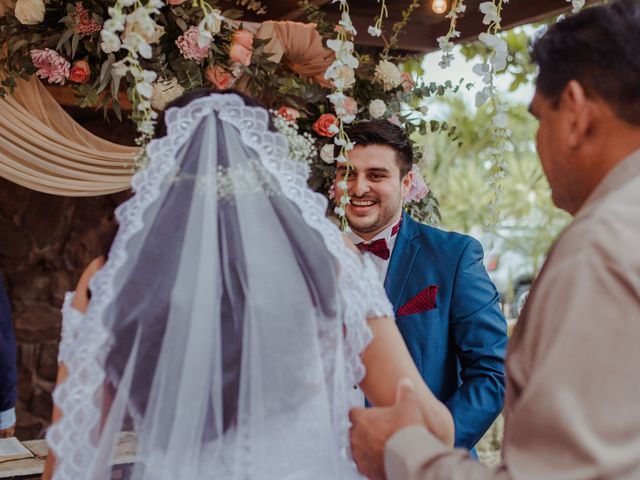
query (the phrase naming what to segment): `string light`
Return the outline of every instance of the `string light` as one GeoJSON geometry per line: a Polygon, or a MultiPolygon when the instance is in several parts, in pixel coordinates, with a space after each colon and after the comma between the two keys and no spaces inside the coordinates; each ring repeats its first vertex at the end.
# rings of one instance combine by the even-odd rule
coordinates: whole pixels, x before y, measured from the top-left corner
{"type": "Polygon", "coordinates": [[[448,7],[447,0],[433,0],[432,5],[432,10],[437,14],[442,14],[446,12],[448,7]]]}

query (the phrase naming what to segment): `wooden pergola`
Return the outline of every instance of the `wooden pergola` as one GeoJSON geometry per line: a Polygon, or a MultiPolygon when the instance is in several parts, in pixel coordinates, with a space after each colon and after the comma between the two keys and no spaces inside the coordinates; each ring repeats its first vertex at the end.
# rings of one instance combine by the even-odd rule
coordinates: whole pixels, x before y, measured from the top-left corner
{"type": "MultiPolygon", "coordinates": [[[[411,52],[428,52],[438,48],[436,39],[447,32],[449,28],[449,21],[446,17],[446,12],[438,15],[432,10],[433,0],[420,0],[420,5],[413,13],[407,26],[399,37],[399,49],[411,52]]],[[[507,29],[517,26],[534,22],[569,11],[572,5],[565,0],[512,0],[504,4],[502,28],[507,29]]],[[[367,27],[372,24],[372,20],[379,14],[380,8],[378,1],[370,0],[349,0],[351,18],[359,34],[356,38],[356,44],[377,47],[383,46],[382,40],[367,35],[367,27]]],[[[298,0],[266,0],[267,11],[266,15],[254,16],[249,18],[256,21],[277,20],[307,21],[298,5],[298,0]]],[[[478,8],[482,0],[465,0],[466,11],[459,20],[458,29],[463,34],[457,42],[465,42],[473,39],[487,28],[482,22],[483,15],[478,8]]],[[[411,4],[413,0],[386,0],[389,16],[384,25],[386,31],[390,31],[392,24],[399,20],[402,14],[411,4]]],[[[320,7],[326,14],[329,21],[338,23],[338,5],[329,0],[313,0],[312,3],[320,7]]],[[[446,0],[449,9],[453,0],[446,0]]],[[[587,0],[587,4],[596,0],[587,0]]],[[[233,2],[229,2],[231,8],[233,2]]]]}

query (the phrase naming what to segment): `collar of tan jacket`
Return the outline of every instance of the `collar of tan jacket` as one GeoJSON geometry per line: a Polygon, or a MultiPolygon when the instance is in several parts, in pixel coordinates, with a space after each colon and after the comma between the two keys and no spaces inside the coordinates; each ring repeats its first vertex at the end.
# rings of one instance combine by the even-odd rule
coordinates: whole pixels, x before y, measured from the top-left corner
{"type": "Polygon", "coordinates": [[[578,219],[588,215],[603,199],[611,193],[619,189],[625,184],[640,175],[640,148],[628,156],[612,169],[596,187],[576,214],[574,218],[578,219]]]}

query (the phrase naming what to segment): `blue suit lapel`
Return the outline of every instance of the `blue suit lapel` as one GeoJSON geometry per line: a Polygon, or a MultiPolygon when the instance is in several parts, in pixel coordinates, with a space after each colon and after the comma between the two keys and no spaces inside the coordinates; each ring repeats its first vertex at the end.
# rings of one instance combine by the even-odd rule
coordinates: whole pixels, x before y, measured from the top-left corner
{"type": "Polygon", "coordinates": [[[419,243],[413,240],[419,236],[419,231],[418,224],[407,214],[403,212],[403,219],[392,255],[384,284],[385,290],[396,312],[400,306],[400,301],[412,269],[413,264],[420,249],[419,243]]]}

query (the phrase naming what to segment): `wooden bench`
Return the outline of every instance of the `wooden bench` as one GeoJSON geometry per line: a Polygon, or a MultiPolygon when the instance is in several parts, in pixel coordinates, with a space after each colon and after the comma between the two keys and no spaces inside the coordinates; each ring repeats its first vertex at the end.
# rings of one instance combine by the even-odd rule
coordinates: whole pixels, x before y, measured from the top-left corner
{"type": "MultiPolygon", "coordinates": [[[[34,458],[7,461],[0,463],[0,478],[39,478],[43,471],[47,455],[47,445],[45,440],[33,440],[29,441],[21,442],[24,446],[34,454],[34,458]]],[[[123,432],[119,434],[118,443],[114,460],[113,465],[118,466],[130,464],[135,461],[136,448],[137,444],[135,434],[131,432],[123,432]]]]}

